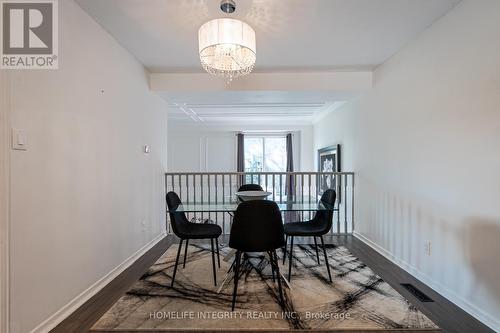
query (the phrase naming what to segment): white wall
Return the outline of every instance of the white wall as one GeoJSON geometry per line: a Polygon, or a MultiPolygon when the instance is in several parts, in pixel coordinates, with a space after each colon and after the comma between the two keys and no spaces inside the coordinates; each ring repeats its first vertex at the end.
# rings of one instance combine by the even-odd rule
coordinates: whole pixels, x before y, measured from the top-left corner
{"type": "Polygon", "coordinates": [[[9,201],[10,173],[9,175],[10,165],[10,136],[11,132],[10,125],[10,112],[8,84],[8,72],[0,69],[0,332],[7,332],[8,326],[8,297],[9,285],[8,280],[9,276],[8,267],[9,259],[8,255],[9,227],[9,209],[10,205],[9,201]]]}
{"type": "Polygon", "coordinates": [[[314,144],[316,149],[335,143],[344,144],[344,170],[354,170],[356,174],[356,231],[391,258],[444,295],[500,332],[500,204],[500,111],[500,0],[465,0],[387,62],[376,70],[373,90],[365,96],[334,112],[314,126],[314,144]],[[432,241],[431,256],[424,254],[425,241],[432,241]]]}
{"type": "Polygon", "coordinates": [[[163,232],[165,228],[164,181],[163,173],[166,169],[166,103],[148,89],[147,74],[139,63],[71,0],[59,1],[59,30],[60,69],[55,71],[11,71],[11,87],[12,127],[27,130],[29,151],[11,151],[11,332],[28,332],[51,316],[163,232]],[[143,145],[151,145],[151,153],[147,155],[143,153],[143,145]]]}
{"type": "Polygon", "coordinates": [[[236,132],[244,131],[263,133],[274,133],[278,131],[292,131],[294,143],[294,167],[296,171],[313,171],[312,149],[313,145],[312,126],[280,125],[254,125],[250,124],[242,125],[222,125],[190,124],[170,121],[168,131],[168,172],[217,172],[236,171],[236,132]]]}

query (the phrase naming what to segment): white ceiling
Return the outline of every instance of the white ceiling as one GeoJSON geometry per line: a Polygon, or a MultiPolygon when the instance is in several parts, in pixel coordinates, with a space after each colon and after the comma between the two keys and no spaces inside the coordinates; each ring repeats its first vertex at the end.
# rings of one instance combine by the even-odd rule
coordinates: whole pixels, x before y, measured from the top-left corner
{"type": "Polygon", "coordinates": [[[169,102],[169,119],[182,122],[197,123],[201,125],[207,125],[227,123],[236,124],[287,124],[310,124],[324,114],[333,110],[344,103],[338,100],[348,99],[348,94],[333,96],[329,94],[317,92],[284,92],[270,91],[252,92],[246,91],[226,92],[213,93],[158,93],[169,102]]]}
{"type": "MultiPolygon", "coordinates": [[[[257,38],[257,71],[305,70],[372,68],[382,63],[395,53],[406,43],[452,8],[460,0],[237,0],[237,11],[230,16],[244,20],[255,29],[257,38]]],[[[198,57],[197,34],[198,28],[205,22],[211,19],[224,16],[219,9],[220,0],[77,0],[81,7],[85,10],[152,72],[174,72],[201,71],[198,57]]]]}
{"type": "MultiPolygon", "coordinates": [[[[244,20],[255,29],[257,41],[257,57],[256,72],[302,72],[335,71],[362,71],[371,70],[384,62],[417,35],[456,5],[461,0],[236,0],[237,12],[228,16],[244,20]]],[[[220,0],[76,0],[91,16],[153,73],[184,73],[203,72],[199,62],[197,38],[198,28],[209,19],[226,16],[219,9],[220,0]]],[[[219,92],[200,93],[194,90],[190,92],[155,91],[169,103],[169,120],[205,124],[231,123],[235,124],[246,123],[268,124],[311,123],[353,97],[341,89],[332,89],[328,92],[310,91],[251,91],[223,91],[233,89],[239,84],[243,86],[244,79],[239,79],[230,89],[224,88],[219,92]]]]}

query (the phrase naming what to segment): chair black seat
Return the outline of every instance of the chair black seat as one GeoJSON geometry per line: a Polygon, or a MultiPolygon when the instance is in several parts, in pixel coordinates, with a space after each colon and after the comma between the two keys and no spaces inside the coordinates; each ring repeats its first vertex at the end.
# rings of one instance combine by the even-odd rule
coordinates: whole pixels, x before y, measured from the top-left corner
{"type": "Polygon", "coordinates": [[[173,286],[177,269],[180,254],[183,241],[186,240],[184,255],[184,260],[183,267],[185,267],[186,260],[189,241],[191,239],[210,239],[211,243],[212,261],[214,282],[215,286],[217,284],[215,263],[214,250],[214,239],[217,250],[217,256],[219,268],[220,268],[220,263],[218,241],[218,237],[222,234],[222,230],[220,226],[213,224],[200,224],[189,222],[184,211],[177,211],[178,208],[182,203],[179,197],[176,193],[171,191],[172,192],[167,193],[166,198],[172,229],[175,235],[180,238],[171,284],[173,286]]]}
{"type": "Polygon", "coordinates": [[[265,252],[274,250],[283,247],[285,243],[284,238],[282,217],[278,206],[274,201],[261,200],[245,201],[239,205],[235,214],[231,230],[229,242],[229,247],[244,252],[265,252]]]}
{"type": "Polygon", "coordinates": [[[222,234],[222,230],[220,226],[213,224],[200,224],[189,222],[179,227],[178,236],[182,238],[196,239],[217,238],[222,234]]]}
{"type": "MultiPolygon", "coordinates": [[[[321,243],[322,243],[324,256],[330,282],[332,282],[330,268],[328,262],[328,260],[323,238],[322,236],[329,232],[332,226],[333,214],[333,209],[336,198],[336,192],[332,189],[328,189],[322,194],[321,201],[325,206],[331,208],[326,210],[318,210],[312,220],[305,222],[298,222],[286,223],[284,226],[284,232],[286,236],[285,244],[288,242],[288,235],[291,239],[289,258],[289,266],[288,281],[291,281],[291,276],[293,251],[294,236],[310,237],[314,237],[314,239],[316,254],[318,264],[320,264],[319,254],[318,253],[316,237],[320,237],[321,243]]],[[[285,263],[286,251],[286,245],[285,245],[283,259],[283,264],[285,263]]]]}
{"type": "Polygon", "coordinates": [[[325,225],[319,225],[310,221],[306,222],[298,222],[288,223],[284,224],[284,231],[286,235],[295,236],[321,236],[327,233],[329,231],[325,229],[325,225]]]}
{"type": "Polygon", "coordinates": [[[242,252],[267,252],[271,266],[274,281],[274,272],[277,272],[278,285],[281,304],[284,306],[284,300],[281,285],[281,277],[276,253],[276,249],[285,245],[282,217],[278,206],[274,201],[260,200],[242,202],[236,210],[231,228],[229,243],[229,247],[237,250],[232,268],[234,266],[234,286],[233,293],[232,310],[234,310],[240,273],[241,257],[242,252]]]}

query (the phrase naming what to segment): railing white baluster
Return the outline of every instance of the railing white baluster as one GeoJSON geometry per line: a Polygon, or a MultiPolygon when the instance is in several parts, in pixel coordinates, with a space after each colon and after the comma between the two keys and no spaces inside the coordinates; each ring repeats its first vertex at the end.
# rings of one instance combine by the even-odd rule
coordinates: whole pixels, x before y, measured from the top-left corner
{"type": "Polygon", "coordinates": [[[347,233],[347,193],[347,175],[340,175],[343,176],[344,180],[344,190],[342,194],[343,194],[343,202],[342,200],[344,207],[344,233],[347,233]]]}
{"type": "Polygon", "coordinates": [[[182,188],[181,179],[181,175],[177,175],[178,182],[179,188],[179,196],[181,199],[181,201],[183,197],[182,196],[182,188]]]}
{"type": "MultiPolygon", "coordinates": [[[[298,198],[297,185],[297,174],[294,173],[293,176],[293,196],[292,200],[296,200],[298,198]]],[[[290,178],[292,178],[291,176],[290,178]]]]}
{"type": "Polygon", "coordinates": [[[193,202],[196,203],[196,175],[193,174],[193,194],[194,194],[193,198],[193,202]]]}
{"type": "MultiPolygon", "coordinates": [[[[304,202],[315,202],[320,199],[321,189],[321,176],[335,176],[335,186],[333,186],[337,193],[334,215],[334,225],[330,233],[341,234],[350,234],[354,229],[355,198],[354,189],[354,172],[332,172],[328,173],[316,172],[232,172],[223,173],[217,172],[215,173],[166,173],[165,180],[166,191],[174,191],[178,193],[182,201],[188,203],[211,204],[221,202],[225,205],[229,193],[229,201],[233,201],[233,179],[238,184],[240,179],[244,179],[245,183],[259,184],[268,191],[272,191],[272,199],[282,204],[287,200],[292,200],[304,202]],[[292,198],[287,190],[287,184],[295,194],[292,198]]],[[[198,214],[203,220],[207,215],[210,220],[215,213],[216,223],[220,224],[225,235],[230,231],[226,227],[226,213],[205,211],[198,214]]],[[[313,218],[314,211],[292,214],[304,220],[313,218]]],[[[192,212],[187,216],[192,218],[192,212]]],[[[231,225],[232,218],[228,217],[231,225]]],[[[170,225],[166,228],[170,232],[170,225]]]]}
{"type": "MultiPolygon", "coordinates": [[[[222,198],[223,203],[224,205],[226,201],[225,194],[225,176],[226,175],[222,174],[222,194],[223,200],[222,198]]],[[[223,234],[226,234],[225,229],[225,221],[226,213],[223,212],[222,214],[223,224],[222,228],[223,230],[223,234]]]]}
{"type": "Polygon", "coordinates": [[[283,203],[283,189],[282,178],[282,174],[279,174],[279,178],[280,184],[279,189],[280,187],[280,203],[283,203]]]}
{"type": "Polygon", "coordinates": [[[352,208],[351,217],[351,233],[354,231],[355,223],[354,215],[355,211],[354,207],[354,202],[355,194],[354,196],[355,184],[355,176],[353,173],[351,176],[351,197],[352,195],[351,202],[351,210],[352,208]]]}
{"type": "Polygon", "coordinates": [[[186,200],[188,203],[190,199],[189,192],[190,194],[189,187],[189,183],[188,176],[187,174],[185,175],[186,181],[186,200]]]}
{"type": "Polygon", "coordinates": [[[276,186],[275,181],[275,175],[273,172],[272,177],[272,189],[273,197],[273,201],[275,201],[275,190],[276,186]]]}
{"type": "MultiPolygon", "coordinates": [[[[309,203],[311,203],[311,174],[308,175],[308,181],[307,179],[309,190],[307,191],[307,195],[309,198],[309,203]]],[[[311,213],[309,210],[309,213],[307,214],[309,221],[311,218],[311,213]]]]}

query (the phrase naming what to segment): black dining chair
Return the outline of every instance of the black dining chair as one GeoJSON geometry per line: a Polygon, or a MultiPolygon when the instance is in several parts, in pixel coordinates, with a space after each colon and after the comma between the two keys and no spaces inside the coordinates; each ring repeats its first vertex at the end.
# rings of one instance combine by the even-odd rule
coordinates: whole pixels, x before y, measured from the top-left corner
{"type": "Polygon", "coordinates": [[[260,185],[256,184],[244,184],[239,187],[238,192],[251,191],[263,191],[263,189],[260,185]]]}
{"type": "Polygon", "coordinates": [[[284,231],[286,236],[285,245],[285,249],[283,259],[283,265],[286,257],[286,246],[288,242],[288,238],[290,235],[291,241],[289,256],[289,266],[288,281],[291,281],[291,275],[293,252],[293,244],[295,236],[314,237],[314,239],[316,254],[318,265],[320,261],[317,244],[316,237],[320,237],[321,241],[326,265],[330,282],[332,282],[331,274],[323,238],[322,236],[329,232],[332,226],[333,214],[333,209],[336,198],[336,192],[332,189],[328,189],[322,194],[321,201],[326,207],[332,209],[322,210],[318,210],[312,220],[305,222],[300,222],[286,223],[284,226],[284,231]]]}
{"type": "Polygon", "coordinates": [[[171,284],[173,286],[178,265],[180,253],[183,241],[186,240],[183,267],[185,267],[187,254],[188,245],[190,239],[210,239],[211,243],[212,260],[214,284],[217,285],[216,276],[216,272],[214,250],[214,239],[215,241],[217,254],[218,266],[220,269],[220,262],[218,242],[218,237],[221,235],[222,231],[221,227],[215,224],[201,224],[189,222],[184,212],[176,212],[176,210],[182,203],[178,195],[174,192],[168,192],[166,198],[172,229],[175,235],[180,238],[171,284]]]}
{"type": "Polygon", "coordinates": [[[232,311],[234,311],[241,263],[241,256],[243,252],[267,252],[269,257],[274,280],[274,272],[277,272],[278,285],[281,304],[283,304],[283,294],[281,286],[281,276],[279,271],[278,260],[275,250],[285,245],[283,225],[280,211],[277,204],[273,201],[261,200],[243,202],[239,205],[235,213],[230,233],[229,247],[236,249],[234,268],[234,286],[232,302],[232,311]]]}

